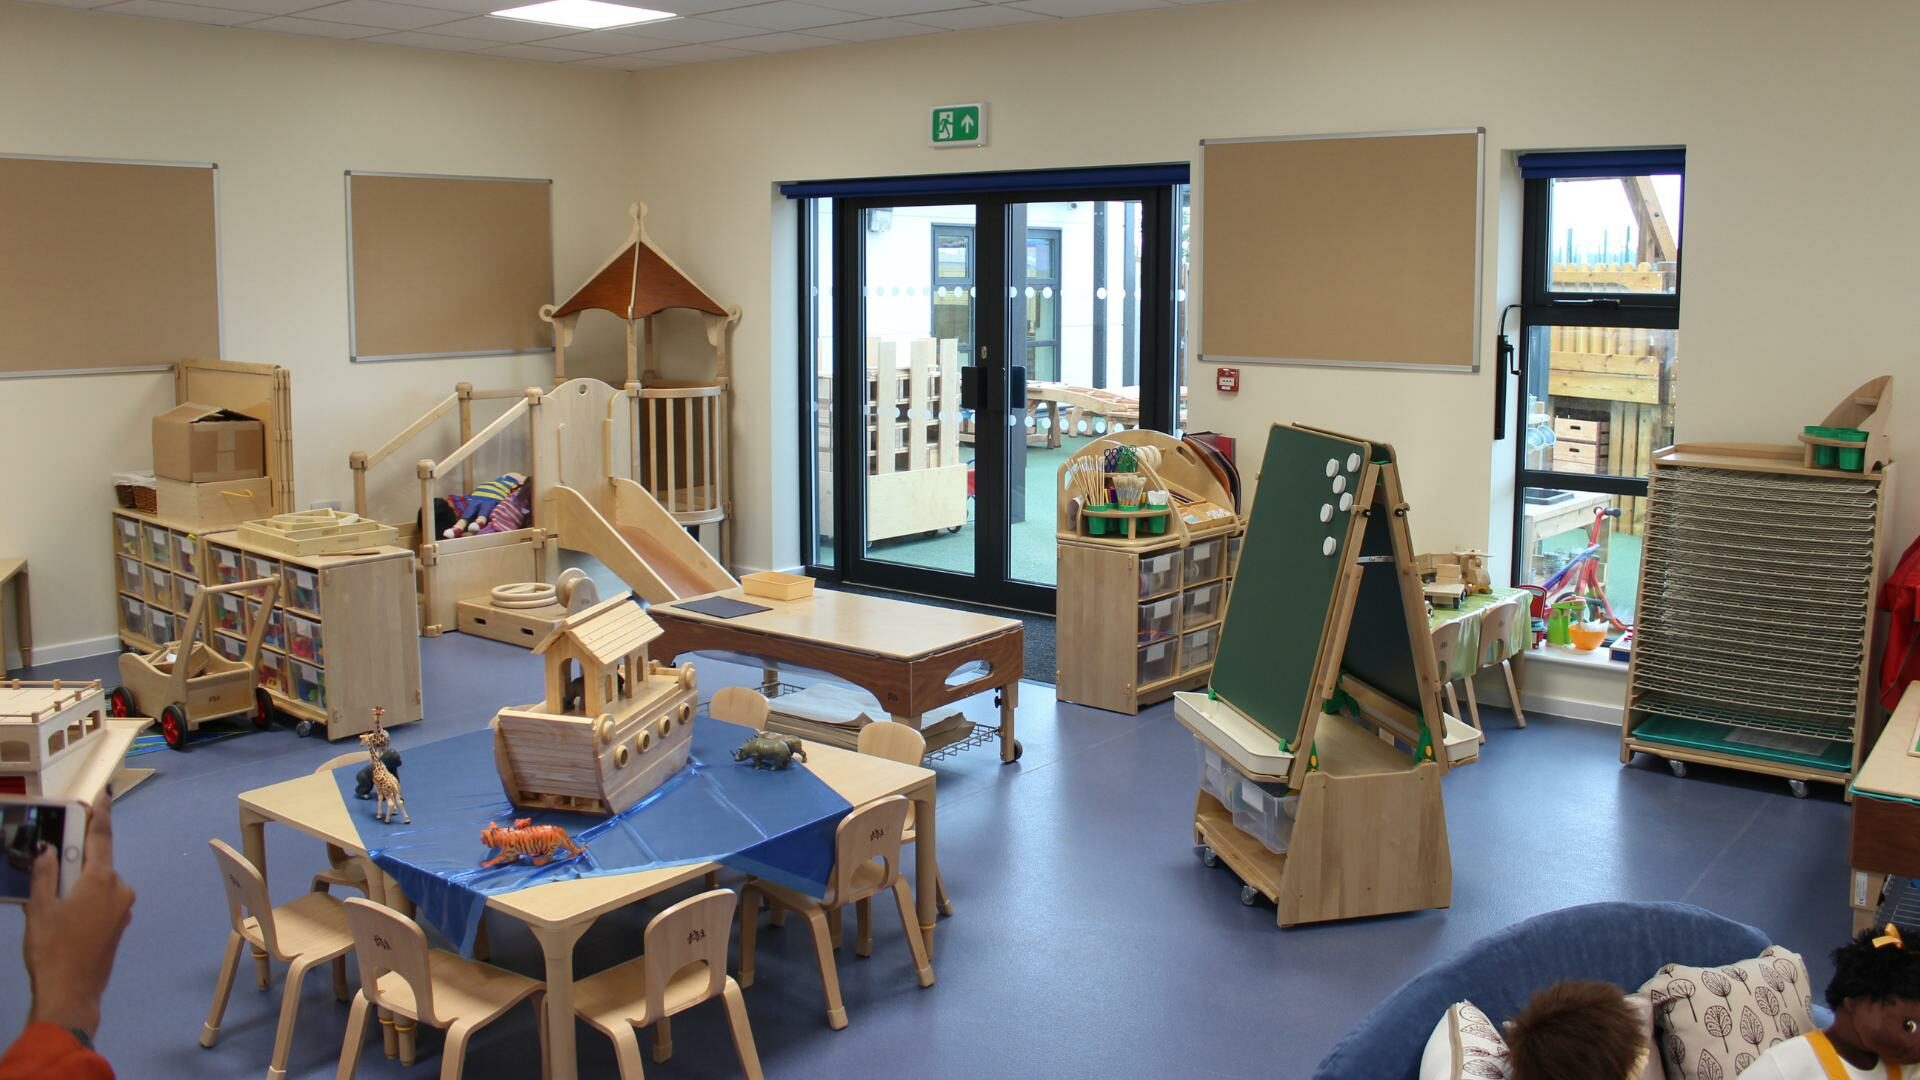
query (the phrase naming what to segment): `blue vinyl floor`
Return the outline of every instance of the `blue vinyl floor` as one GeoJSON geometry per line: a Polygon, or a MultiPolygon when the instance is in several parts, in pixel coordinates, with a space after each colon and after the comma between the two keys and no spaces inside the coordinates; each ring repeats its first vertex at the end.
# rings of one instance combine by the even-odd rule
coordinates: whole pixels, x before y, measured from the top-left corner
{"type": "MultiPolygon", "coordinates": [[[[761,932],[757,984],[745,996],[767,1076],[779,1078],[1301,1077],[1372,1004],[1425,967],[1508,923],[1554,908],[1601,899],[1685,900],[1754,924],[1807,957],[1817,987],[1831,974],[1825,953],[1846,935],[1846,809],[1831,786],[1795,801],[1781,783],[1699,768],[1683,781],[1647,759],[1620,766],[1617,728],[1535,715],[1525,731],[1492,709],[1483,760],[1445,782],[1455,887],[1451,909],[1278,931],[1271,906],[1243,907],[1233,874],[1199,864],[1189,828],[1196,776],[1192,742],[1164,705],[1133,718],[1054,703],[1050,687],[1028,683],[1018,712],[1024,759],[1004,768],[990,752],[972,751],[940,766],[940,858],[957,914],[938,927],[935,987],[920,991],[896,920],[876,906],[874,956],[862,961],[843,949],[839,968],[851,1027],[829,1031],[804,924],[761,932]]],[[[309,771],[331,755],[355,748],[277,730],[138,759],[162,772],[116,805],[118,866],[140,894],[109,993],[98,1043],[124,1077],[260,1077],[271,1053],[281,982],[263,996],[243,969],[215,1050],[197,1046],[227,928],[225,904],[206,840],[217,835],[239,847],[235,794],[309,771]]],[[[433,753],[430,741],[485,725],[497,707],[538,697],[541,669],[527,652],[459,635],[422,641],[428,721],[394,732],[407,758],[433,753]]],[[[673,1060],[646,1068],[654,1078],[739,1076],[717,1002],[675,1019],[673,1060]]],[[[321,971],[308,980],[290,1062],[290,1077],[332,1077],[346,1016],[321,971]]],[[[475,1036],[467,1077],[537,1077],[535,1019],[525,1006],[475,1036]]],[[[575,963],[582,976],[635,954],[650,906],[604,917],[579,945],[575,963]]],[[[317,842],[269,827],[269,880],[276,900],[291,900],[325,859],[317,842]]],[[[538,976],[539,951],[522,927],[490,919],[496,962],[538,976]]],[[[439,1035],[422,1032],[422,1058],[410,1071],[382,1057],[375,1037],[362,1058],[362,1077],[437,1076],[439,1035]]],[[[0,1023],[24,1014],[28,990],[16,960],[0,960],[0,1023]]],[[[580,1025],[581,1076],[614,1076],[609,1042],[580,1025]]],[[[39,668],[31,676],[113,677],[109,657],[39,668]]],[[[710,661],[701,664],[703,696],[748,672],[710,661]]],[[[0,909],[0,951],[15,957],[21,916],[0,909]]],[[[992,703],[980,698],[969,711],[986,720],[992,703]]]]}

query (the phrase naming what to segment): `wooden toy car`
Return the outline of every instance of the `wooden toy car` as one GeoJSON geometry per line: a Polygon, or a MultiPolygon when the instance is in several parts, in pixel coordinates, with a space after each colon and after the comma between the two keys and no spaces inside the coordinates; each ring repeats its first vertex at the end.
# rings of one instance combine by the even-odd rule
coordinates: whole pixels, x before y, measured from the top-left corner
{"type": "Polygon", "coordinates": [[[174,750],[184,750],[187,735],[202,724],[219,719],[250,714],[255,728],[269,728],[275,715],[270,697],[257,683],[257,664],[264,634],[281,582],[274,576],[203,588],[196,594],[186,619],[185,636],[149,652],[123,653],[119,662],[122,686],[110,692],[107,703],[112,716],[156,716],[165,743],[174,750]],[[237,592],[256,593],[261,607],[248,630],[246,650],[239,660],[228,660],[199,638],[211,596],[237,592]]]}

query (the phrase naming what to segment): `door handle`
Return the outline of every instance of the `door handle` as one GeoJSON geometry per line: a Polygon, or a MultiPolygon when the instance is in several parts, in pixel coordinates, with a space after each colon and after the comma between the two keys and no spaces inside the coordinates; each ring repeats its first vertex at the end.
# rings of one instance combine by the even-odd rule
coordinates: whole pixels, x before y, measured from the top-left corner
{"type": "Polygon", "coordinates": [[[961,367],[960,404],[961,408],[976,411],[980,408],[982,368],[975,366],[961,367]]]}
{"type": "Polygon", "coordinates": [[[1022,366],[1012,366],[1008,369],[1007,382],[1009,410],[1023,410],[1027,407],[1026,384],[1026,368],[1022,366]]]}

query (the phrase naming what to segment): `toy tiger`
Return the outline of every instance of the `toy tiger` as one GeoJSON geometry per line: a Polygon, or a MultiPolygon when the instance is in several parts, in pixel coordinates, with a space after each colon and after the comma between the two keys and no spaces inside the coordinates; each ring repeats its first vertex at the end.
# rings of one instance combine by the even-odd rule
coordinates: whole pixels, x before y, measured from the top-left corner
{"type": "Polygon", "coordinates": [[[574,842],[560,827],[549,825],[533,826],[530,818],[515,819],[512,828],[503,828],[490,821],[481,834],[482,845],[499,852],[482,863],[482,868],[490,868],[527,858],[534,866],[544,866],[564,848],[570,858],[586,853],[586,845],[574,842]]]}

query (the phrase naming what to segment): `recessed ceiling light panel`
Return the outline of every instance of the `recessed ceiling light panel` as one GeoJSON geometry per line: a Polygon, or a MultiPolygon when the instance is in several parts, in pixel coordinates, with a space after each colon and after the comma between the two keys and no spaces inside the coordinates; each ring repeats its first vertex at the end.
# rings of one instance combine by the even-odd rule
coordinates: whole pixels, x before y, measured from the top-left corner
{"type": "Polygon", "coordinates": [[[551,25],[583,30],[594,30],[633,25],[673,18],[673,13],[595,0],[546,0],[542,2],[494,11],[492,17],[551,25]]]}

